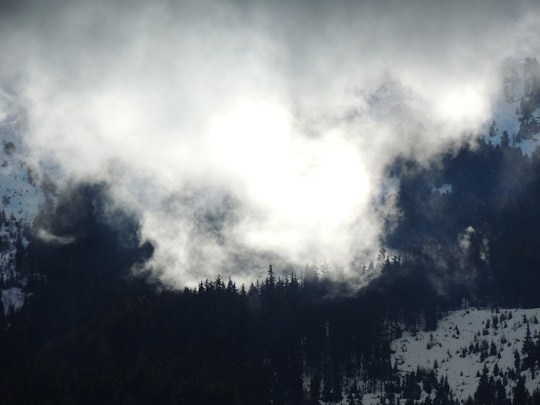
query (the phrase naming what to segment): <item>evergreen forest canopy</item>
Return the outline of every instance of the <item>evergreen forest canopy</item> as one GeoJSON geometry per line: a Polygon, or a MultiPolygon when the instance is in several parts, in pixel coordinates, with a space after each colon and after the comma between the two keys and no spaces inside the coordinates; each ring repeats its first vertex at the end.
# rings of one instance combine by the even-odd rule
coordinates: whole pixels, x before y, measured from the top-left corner
{"type": "MultiPolygon", "coordinates": [[[[152,255],[152,245],[139,245],[137,221],[126,212],[116,211],[112,225],[107,209],[107,187],[102,184],[81,184],[60,197],[57,208],[39,217],[33,226],[49,228],[53,234],[77,236],[73,243],[52,245],[34,238],[26,250],[19,250],[18,269],[28,275],[30,295],[23,309],[1,319],[0,344],[0,396],[3,403],[48,403],[311,404],[349,399],[350,403],[361,403],[363,386],[384,387],[387,393],[399,393],[410,403],[418,399],[417,384],[432,387],[437,397],[432,403],[451,404],[456,402],[445,381],[437,381],[432,371],[421,370],[406,376],[399,375],[390,360],[390,341],[401,334],[396,322],[410,329],[434,329],[443,312],[460,306],[465,301],[478,306],[540,306],[540,153],[527,158],[507,141],[496,147],[481,140],[477,148],[466,148],[440,156],[428,167],[400,158],[388,168],[388,175],[400,178],[398,206],[402,213],[398,226],[390,224],[383,244],[400,255],[380,258],[380,276],[356,293],[340,294],[344,287],[314,274],[279,276],[279,270],[270,267],[266,278],[250,286],[236,285],[234,280],[202,280],[197,288],[171,291],[145,273],[134,276],[132,270],[152,255]],[[443,184],[451,184],[451,192],[443,193],[436,190],[443,184]]],[[[486,377],[469,403],[511,403],[486,377]]],[[[540,368],[540,341],[529,341],[524,368],[540,368]]],[[[540,403],[540,393],[529,397],[519,380],[513,403],[540,403]]]]}

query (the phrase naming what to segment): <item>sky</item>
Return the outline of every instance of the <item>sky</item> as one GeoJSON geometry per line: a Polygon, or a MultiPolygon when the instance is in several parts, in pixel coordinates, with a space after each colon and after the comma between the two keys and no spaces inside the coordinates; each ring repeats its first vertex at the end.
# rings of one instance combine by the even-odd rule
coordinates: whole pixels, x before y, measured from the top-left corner
{"type": "Polygon", "coordinates": [[[538,55],[540,8],[534,1],[351,1],[263,1],[259,0],[183,1],[52,1],[5,1],[0,3],[0,118],[24,117],[23,135],[34,165],[44,171],[57,166],[56,177],[81,181],[104,181],[111,185],[115,203],[136,214],[141,223],[141,239],[155,245],[154,257],[145,265],[167,284],[180,287],[219,275],[247,281],[264,275],[270,261],[286,271],[317,263],[354,279],[357,273],[356,263],[369,261],[379,249],[385,221],[399,221],[394,183],[385,177],[385,168],[399,155],[427,162],[441,152],[471,141],[482,125],[490,119],[493,100],[500,88],[501,63],[538,55]]]}

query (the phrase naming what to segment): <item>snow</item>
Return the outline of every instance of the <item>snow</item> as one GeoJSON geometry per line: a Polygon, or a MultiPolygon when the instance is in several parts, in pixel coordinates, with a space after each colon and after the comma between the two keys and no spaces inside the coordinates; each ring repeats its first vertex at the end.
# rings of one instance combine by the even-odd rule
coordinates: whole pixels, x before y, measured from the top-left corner
{"type": "Polygon", "coordinates": [[[540,133],[536,133],[538,134],[533,135],[531,139],[522,140],[521,142],[517,144],[520,148],[523,154],[529,156],[530,158],[540,144],[538,141],[540,140],[540,133]]]}
{"type": "Polygon", "coordinates": [[[447,194],[451,193],[453,189],[452,184],[445,183],[440,186],[440,187],[434,189],[441,194],[447,194]]]}
{"type": "MultiPolygon", "coordinates": [[[[533,337],[540,332],[540,308],[535,309],[509,309],[496,311],[492,310],[470,309],[451,312],[439,322],[437,330],[430,332],[405,332],[402,337],[392,342],[392,364],[397,363],[398,370],[403,373],[415,371],[418,367],[432,369],[437,362],[437,378],[447,377],[451,389],[458,399],[464,400],[476,391],[482,370],[485,364],[489,371],[488,375],[492,375],[496,364],[502,373],[515,367],[514,354],[516,350],[521,354],[527,322],[533,337]],[[481,359],[481,352],[473,353],[469,351],[470,345],[488,345],[487,353],[492,341],[500,355],[488,355],[485,359],[481,359]],[[498,319],[494,326],[494,316],[498,319]]],[[[520,373],[526,377],[526,386],[531,391],[540,385],[540,374],[532,379],[529,371],[520,373]]],[[[513,385],[507,387],[509,395],[513,385]]]]}
{"type": "Polygon", "coordinates": [[[0,200],[2,204],[1,208],[5,213],[8,218],[12,216],[17,219],[29,221],[33,219],[45,201],[44,194],[38,183],[39,179],[36,171],[26,163],[28,160],[28,153],[22,141],[20,131],[16,125],[4,125],[0,127],[0,200]],[[13,149],[7,146],[13,145],[13,149]]]}
{"type": "Polygon", "coordinates": [[[381,403],[381,394],[379,393],[369,393],[364,395],[362,398],[362,404],[365,405],[377,405],[381,403]]]}
{"type": "Polygon", "coordinates": [[[0,240],[1,244],[0,253],[0,278],[4,281],[17,278],[15,263],[16,244],[19,234],[19,230],[17,222],[14,219],[0,225],[0,240]]]}
{"type": "MultiPolygon", "coordinates": [[[[509,137],[510,142],[520,149],[523,154],[530,157],[540,144],[540,132],[529,134],[532,138],[519,140],[518,134],[521,132],[528,132],[522,122],[523,118],[520,109],[522,100],[526,100],[531,95],[526,92],[527,85],[526,68],[524,61],[519,61],[511,60],[506,63],[502,70],[503,78],[500,89],[492,102],[491,117],[482,127],[482,131],[485,141],[495,146],[500,145],[503,133],[506,131],[509,137]]],[[[530,121],[540,122],[540,108],[537,109],[531,113],[530,121]]]]}
{"type": "Polygon", "coordinates": [[[41,180],[38,171],[28,164],[30,160],[29,152],[23,141],[23,130],[24,113],[20,112],[4,117],[4,122],[0,123],[0,250],[0,278],[3,288],[0,292],[5,315],[20,310],[24,304],[26,295],[25,289],[28,280],[17,270],[15,257],[18,249],[26,249],[30,242],[23,233],[24,229],[30,226],[46,200],[46,196],[40,185],[41,180]]]}
{"type": "Polygon", "coordinates": [[[26,294],[21,288],[17,287],[13,287],[1,291],[1,299],[3,307],[4,315],[7,316],[12,311],[17,311],[21,309],[24,304],[25,300],[26,294]]]}

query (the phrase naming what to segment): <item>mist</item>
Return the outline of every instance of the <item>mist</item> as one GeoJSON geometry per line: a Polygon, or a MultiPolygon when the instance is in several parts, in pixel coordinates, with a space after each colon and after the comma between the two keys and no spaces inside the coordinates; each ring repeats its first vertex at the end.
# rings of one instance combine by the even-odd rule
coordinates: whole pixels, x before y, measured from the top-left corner
{"type": "Polygon", "coordinates": [[[491,102],[500,88],[500,66],[506,59],[538,55],[540,8],[532,1],[512,2],[488,1],[440,3],[426,2],[335,2],[191,1],[117,2],[4,2],[0,7],[0,51],[3,56],[0,71],[0,118],[24,117],[22,136],[30,151],[32,164],[44,172],[58,166],[57,180],[99,181],[108,183],[116,204],[134,213],[141,223],[141,241],[153,243],[154,255],[145,265],[170,286],[192,285],[205,278],[232,276],[247,281],[262,276],[271,262],[284,269],[302,269],[306,264],[323,263],[353,279],[358,279],[354,263],[372,258],[380,248],[385,223],[399,220],[390,180],[385,177],[385,169],[398,155],[428,163],[439,152],[473,142],[482,125],[491,119],[491,102]]]}

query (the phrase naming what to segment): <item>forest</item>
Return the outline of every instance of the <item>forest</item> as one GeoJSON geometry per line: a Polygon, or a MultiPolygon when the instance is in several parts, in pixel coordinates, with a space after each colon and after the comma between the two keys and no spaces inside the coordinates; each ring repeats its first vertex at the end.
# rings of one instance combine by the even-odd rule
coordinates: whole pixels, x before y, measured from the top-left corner
{"type": "MultiPolygon", "coordinates": [[[[420,387],[434,393],[425,404],[456,404],[447,382],[436,378],[432,370],[419,369],[404,376],[391,362],[390,344],[403,330],[434,330],[443,313],[466,303],[483,307],[540,307],[540,154],[525,157],[508,137],[497,147],[482,138],[479,143],[434,158],[431,164],[422,166],[404,158],[394,161],[386,175],[400,179],[398,205],[401,215],[397,227],[389,223],[378,262],[365,264],[381,274],[366,286],[356,291],[308,269],[300,274],[283,274],[269,263],[266,278],[250,285],[237,285],[234,279],[201,280],[197,288],[169,289],[143,270],[136,275],[131,271],[152,255],[153,247],[148,243],[140,245],[137,220],[128,213],[117,210],[113,226],[104,214],[109,192],[105,184],[79,184],[59,199],[58,204],[36,220],[34,227],[46,227],[56,234],[78,235],[74,243],[52,246],[34,237],[26,249],[20,248],[17,268],[28,277],[29,296],[22,310],[0,318],[0,396],[2,403],[19,404],[151,403],[176,404],[278,404],[361,403],[366,390],[385,391],[383,402],[393,404],[400,398],[410,405],[420,400],[420,387]],[[438,191],[445,184],[451,185],[451,192],[438,191]]],[[[540,404],[540,392],[528,395],[518,371],[540,369],[540,337],[529,336],[514,373],[495,380],[482,375],[477,392],[467,404],[540,404]],[[504,378],[518,382],[512,400],[500,387],[504,378]]],[[[469,349],[490,351],[489,346],[469,349]]]]}

